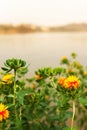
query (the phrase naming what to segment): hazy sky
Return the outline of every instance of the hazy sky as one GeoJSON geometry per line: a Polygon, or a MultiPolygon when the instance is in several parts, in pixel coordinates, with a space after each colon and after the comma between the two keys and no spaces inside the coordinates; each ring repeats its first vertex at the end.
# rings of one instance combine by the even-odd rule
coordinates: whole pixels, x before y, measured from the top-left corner
{"type": "Polygon", "coordinates": [[[15,24],[24,23],[30,23],[44,25],[57,25],[76,22],[87,22],[87,0],[0,0],[0,23],[11,23],[15,24]]]}

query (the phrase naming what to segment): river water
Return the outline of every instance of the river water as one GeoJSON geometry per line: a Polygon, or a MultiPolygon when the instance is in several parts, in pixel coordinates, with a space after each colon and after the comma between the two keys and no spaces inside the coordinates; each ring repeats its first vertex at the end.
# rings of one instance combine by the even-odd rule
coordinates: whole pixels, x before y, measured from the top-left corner
{"type": "Polygon", "coordinates": [[[32,75],[36,69],[37,70],[38,68],[50,66],[55,67],[59,64],[60,58],[63,56],[70,56],[71,52],[76,52],[78,55],[78,60],[84,65],[86,65],[87,63],[87,33],[32,33],[30,34],[22,34],[0,35],[0,66],[2,66],[4,61],[9,58],[21,58],[27,61],[27,64],[30,64],[29,69],[30,67],[30,75],[32,75]]]}

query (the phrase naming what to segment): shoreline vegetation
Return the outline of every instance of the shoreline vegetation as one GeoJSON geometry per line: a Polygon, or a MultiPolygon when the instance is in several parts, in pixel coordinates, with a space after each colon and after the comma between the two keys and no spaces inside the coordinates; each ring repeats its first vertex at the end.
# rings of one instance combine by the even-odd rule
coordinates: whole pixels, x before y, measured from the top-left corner
{"type": "Polygon", "coordinates": [[[11,24],[1,24],[0,27],[0,34],[9,34],[24,33],[29,33],[44,32],[50,32],[48,33],[53,32],[87,32],[87,23],[79,23],[81,24],[71,23],[73,24],[69,24],[61,26],[48,26],[50,27],[43,26],[39,26],[31,24],[25,24],[15,25],[15,26],[11,24]]]}

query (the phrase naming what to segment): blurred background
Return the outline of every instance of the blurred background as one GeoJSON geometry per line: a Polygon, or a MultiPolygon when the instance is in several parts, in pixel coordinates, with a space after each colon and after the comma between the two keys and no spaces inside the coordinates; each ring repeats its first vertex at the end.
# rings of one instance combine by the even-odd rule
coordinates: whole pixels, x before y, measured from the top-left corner
{"type": "Polygon", "coordinates": [[[67,1],[61,0],[9,0],[0,0],[0,65],[3,65],[3,62],[8,58],[21,58],[27,61],[27,64],[29,64],[30,70],[30,75],[33,75],[34,71],[38,69],[39,68],[47,66],[53,67],[58,66],[61,57],[64,56],[69,56],[73,52],[77,53],[78,57],[78,59],[83,65],[87,65],[86,57],[87,59],[87,0],[65,0],[67,1]]]}

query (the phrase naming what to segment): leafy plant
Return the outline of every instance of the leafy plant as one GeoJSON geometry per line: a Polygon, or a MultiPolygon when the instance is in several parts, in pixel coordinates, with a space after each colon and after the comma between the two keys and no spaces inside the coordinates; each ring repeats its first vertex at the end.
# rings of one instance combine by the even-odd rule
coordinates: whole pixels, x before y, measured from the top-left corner
{"type": "Polygon", "coordinates": [[[87,87],[87,68],[80,64],[77,60],[77,55],[76,53],[72,53],[70,59],[65,56],[63,56],[61,60],[60,58],[60,65],[54,68],[50,67],[39,68],[39,69],[35,71],[35,75],[34,76],[29,78],[25,76],[28,72],[28,67],[27,62],[21,59],[14,59],[16,58],[8,59],[6,60],[3,67],[1,67],[2,71],[1,70],[0,89],[0,129],[5,130],[79,130],[82,128],[85,130],[87,129],[86,121],[87,119],[87,87]],[[9,113],[6,117],[5,115],[5,110],[9,113]],[[3,105],[3,110],[2,108],[3,105]]]}

